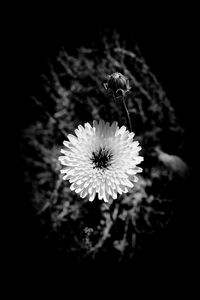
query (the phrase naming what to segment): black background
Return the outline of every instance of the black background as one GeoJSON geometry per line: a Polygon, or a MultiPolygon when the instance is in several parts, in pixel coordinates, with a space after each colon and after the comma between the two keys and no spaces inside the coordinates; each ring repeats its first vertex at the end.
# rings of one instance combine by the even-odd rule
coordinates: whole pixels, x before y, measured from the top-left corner
{"type": "MultiPolygon", "coordinates": [[[[16,184],[13,211],[14,226],[11,226],[10,240],[12,245],[12,257],[17,262],[19,261],[27,266],[32,266],[36,263],[40,267],[51,259],[48,255],[42,241],[38,237],[39,229],[35,223],[27,201],[23,193],[23,175],[20,171],[20,165],[17,158],[20,153],[20,147],[19,142],[22,137],[23,129],[27,126],[31,112],[27,99],[37,86],[38,78],[44,70],[48,57],[55,54],[64,45],[67,50],[71,51],[83,45],[89,45],[97,40],[100,33],[107,29],[115,29],[131,48],[132,40],[137,42],[149,66],[163,86],[170,100],[183,127],[186,131],[186,138],[185,159],[194,167],[196,163],[196,149],[197,107],[198,101],[196,69],[197,61],[197,52],[198,30],[195,9],[181,6],[176,8],[172,6],[155,7],[135,6],[134,1],[131,5],[122,1],[109,6],[100,2],[96,2],[92,5],[88,4],[66,5],[62,7],[55,6],[50,9],[38,7],[30,7],[13,18],[9,40],[14,48],[14,53],[11,57],[15,64],[11,75],[14,79],[15,97],[12,101],[13,124],[12,129],[12,135],[17,148],[15,157],[17,174],[14,185],[16,184]]],[[[173,270],[177,271],[186,267],[193,268],[196,262],[194,258],[196,219],[195,212],[196,208],[195,189],[195,184],[189,199],[183,199],[189,203],[184,206],[183,210],[177,218],[175,228],[170,229],[166,240],[162,241],[159,249],[155,249],[155,253],[145,254],[142,265],[144,270],[150,266],[162,270],[173,270]]]]}

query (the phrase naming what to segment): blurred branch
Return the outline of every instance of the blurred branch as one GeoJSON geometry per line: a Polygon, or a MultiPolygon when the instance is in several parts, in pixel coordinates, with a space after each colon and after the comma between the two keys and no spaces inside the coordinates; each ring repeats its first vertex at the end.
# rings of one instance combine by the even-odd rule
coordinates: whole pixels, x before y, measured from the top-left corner
{"type": "Polygon", "coordinates": [[[50,198],[39,211],[38,214],[40,214],[44,212],[49,206],[54,205],[56,204],[58,195],[58,191],[62,182],[62,174],[59,174],[59,178],[57,180],[55,184],[55,186],[50,198]]]}
{"type": "Polygon", "coordinates": [[[67,133],[61,128],[60,127],[59,121],[54,117],[44,105],[41,101],[39,101],[36,97],[32,96],[31,98],[34,100],[37,105],[41,108],[48,118],[52,120],[56,125],[64,137],[67,138],[67,133]]]}
{"type": "Polygon", "coordinates": [[[95,256],[99,249],[101,249],[106,241],[110,236],[110,234],[111,230],[117,219],[119,210],[119,203],[116,201],[114,204],[114,208],[113,213],[110,209],[109,211],[107,220],[106,225],[104,229],[102,237],[99,240],[95,246],[90,249],[90,253],[92,253],[92,256],[95,256]]]}

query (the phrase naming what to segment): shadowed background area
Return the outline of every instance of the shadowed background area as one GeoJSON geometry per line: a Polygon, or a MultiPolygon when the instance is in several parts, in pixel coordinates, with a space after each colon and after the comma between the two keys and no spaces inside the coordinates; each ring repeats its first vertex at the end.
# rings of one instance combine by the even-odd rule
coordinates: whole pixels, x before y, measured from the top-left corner
{"type": "MultiPolygon", "coordinates": [[[[94,14],[88,10],[86,14],[74,13],[75,18],[67,18],[73,12],[68,10],[65,17],[61,17],[54,24],[52,16],[38,20],[35,16],[31,16],[27,24],[28,31],[22,27],[18,40],[20,80],[23,84],[19,89],[21,96],[19,106],[19,123],[22,136],[24,131],[36,118],[28,99],[30,95],[41,93],[40,75],[48,72],[47,64],[49,57],[54,57],[63,45],[69,53],[75,53],[76,49],[82,46],[89,47],[97,44],[100,36],[107,32],[117,31],[129,50],[134,50],[135,43],[137,43],[146,62],[161,84],[174,109],[178,122],[185,132],[183,145],[180,152],[181,157],[192,169],[195,164],[195,156],[191,146],[194,142],[194,131],[196,104],[194,91],[192,87],[194,81],[192,67],[195,62],[194,42],[195,28],[188,25],[184,18],[177,18],[177,14],[165,17],[161,13],[155,17],[140,13],[138,18],[137,13],[115,11],[105,10],[104,14],[94,14]]],[[[187,252],[192,254],[194,221],[193,220],[194,200],[191,179],[188,188],[181,196],[183,204],[179,205],[173,222],[165,235],[158,238],[148,249],[143,251],[138,259],[138,266],[161,266],[175,268],[181,264],[187,252]],[[189,201],[189,206],[185,203],[189,201]]],[[[18,244],[19,254],[29,263],[31,258],[37,261],[48,261],[51,257],[40,233],[40,227],[36,221],[24,187],[24,174],[21,174],[19,185],[22,198],[21,204],[17,205],[20,209],[19,218],[18,244]]],[[[163,155],[158,151],[162,161],[163,155]]],[[[184,263],[190,263],[189,259],[184,263]]]]}

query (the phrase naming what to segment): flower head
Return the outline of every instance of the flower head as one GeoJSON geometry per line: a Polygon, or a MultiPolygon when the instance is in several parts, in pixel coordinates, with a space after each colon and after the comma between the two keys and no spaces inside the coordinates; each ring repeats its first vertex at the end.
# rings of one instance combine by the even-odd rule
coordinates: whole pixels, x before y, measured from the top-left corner
{"type": "Polygon", "coordinates": [[[75,132],[76,136],[69,134],[68,137],[69,141],[64,141],[63,143],[66,148],[60,151],[64,155],[59,157],[59,160],[63,166],[60,173],[64,174],[63,179],[68,180],[71,184],[70,189],[75,191],[84,199],[88,194],[90,202],[94,200],[96,193],[98,194],[98,198],[108,202],[109,196],[116,200],[118,194],[126,193],[135,185],[132,183],[138,180],[136,176],[137,173],[142,171],[142,169],[136,166],[144,159],[138,155],[141,148],[139,145],[138,141],[133,141],[134,133],[127,130],[125,126],[119,128],[117,122],[110,124],[101,120],[100,122],[93,121],[93,127],[88,122],[83,126],[79,125],[75,132]]]}
{"type": "Polygon", "coordinates": [[[130,90],[129,81],[127,77],[126,77],[122,74],[118,72],[115,72],[108,76],[108,81],[105,83],[104,84],[105,89],[109,92],[113,93],[113,94],[116,98],[122,96],[130,90]]]}

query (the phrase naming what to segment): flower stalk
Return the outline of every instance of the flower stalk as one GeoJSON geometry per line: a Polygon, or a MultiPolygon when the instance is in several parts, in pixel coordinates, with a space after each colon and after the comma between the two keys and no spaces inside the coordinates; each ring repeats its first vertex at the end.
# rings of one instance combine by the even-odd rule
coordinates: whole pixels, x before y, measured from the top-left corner
{"type": "Polygon", "coordinates": [[[125,114],[128,127],[129,131],[132,132],[132,127],[129,113],[128,109],[126,105],[125,99],[125,95],[123,95],[122,98],[123,106],[125,114]]]}
{"type": "Polygon", "coordinates": [[[122,99],[123,105],[123,109],[125,113],[127,124],[127,126],[130,132],[132,132],[132,129],[130,117],[126,104],[125,99],[126,94],[131,90],[131,87],[130,87],[128,78],[126,77],[122,74],[118,72],[115,72],[108,76],[107,77],[107,82],[103,84],[108,93],[111,93],[114,98],[117,102],[118,99],[121,103],[121,99],[122,99]]]}

